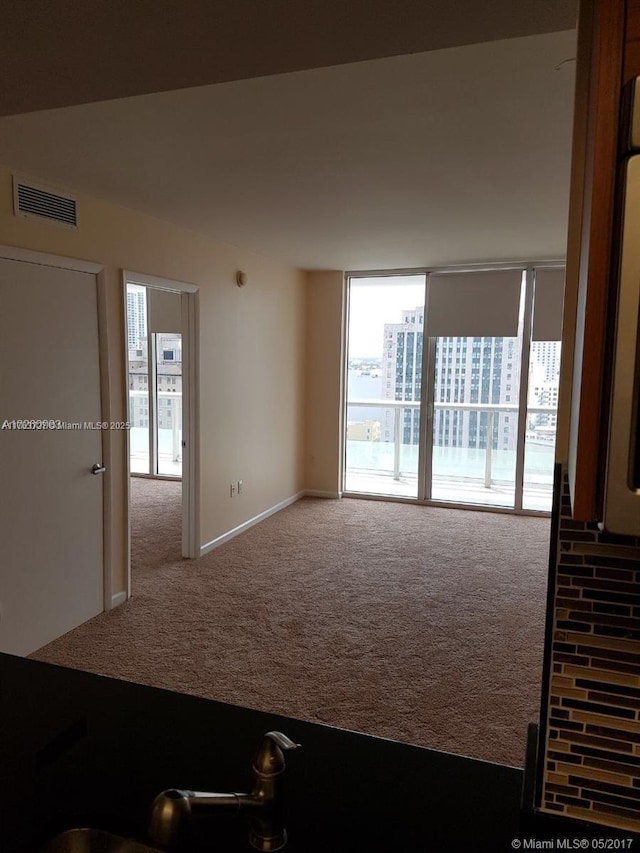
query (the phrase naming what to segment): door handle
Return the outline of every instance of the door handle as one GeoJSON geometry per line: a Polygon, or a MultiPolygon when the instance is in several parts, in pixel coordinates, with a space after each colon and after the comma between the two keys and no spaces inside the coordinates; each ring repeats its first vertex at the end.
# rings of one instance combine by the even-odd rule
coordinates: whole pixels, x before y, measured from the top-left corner
{"type": "Polygon", "coordinates": [[[94,475],[102,474],[106,471],[106,467],[101,463],[95,463],[92,467],[90,472],[94,475]]]}

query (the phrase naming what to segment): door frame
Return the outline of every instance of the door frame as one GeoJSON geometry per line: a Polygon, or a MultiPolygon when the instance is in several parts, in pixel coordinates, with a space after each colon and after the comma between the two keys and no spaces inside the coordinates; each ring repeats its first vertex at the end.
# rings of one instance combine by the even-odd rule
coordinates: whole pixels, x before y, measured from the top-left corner
{"type": "MultiPolygon", "coordinates": [[[[22,248],[0,245],[0,258],[10,260],[84,273],[95,276],[96,286],[97,324],[99,363],[99,377],[102,422],[109,422],[113,421],[112,404],[109,382],[109,371],[108,348],[109,331],[107,303],[106,267],[101,264],[22,248]]],[[[101,432],[102,452],[102,461],[106,469],[102,478],[103,488],[103,610],[107,611],[113,608],[113,585],[112,581],[113,557],[111,538],[112,520],[112,501],[114,477],[113,464],[113,432],[104,428],[101,432]]]]}
{"type": "MultiPolygon", "coordinates": [[[[199,405],[199,286],[188,283],[123,269],[122,274],[124,349],[124,384],[126,403],[127,419],[130,420],[130,413],[128,387],[127,302],[127,283],[133,283],[152,288],[181,294],[182,331],[182,388],[183,465],[182,478],[182,557],[196,559],[200,554],[200,515],[199,458],[200,454],[199,405]]],[[[130,436],[127,430],[126,444],[127,569],[127,597],[131,597],[131,539],[130,436]]]]}

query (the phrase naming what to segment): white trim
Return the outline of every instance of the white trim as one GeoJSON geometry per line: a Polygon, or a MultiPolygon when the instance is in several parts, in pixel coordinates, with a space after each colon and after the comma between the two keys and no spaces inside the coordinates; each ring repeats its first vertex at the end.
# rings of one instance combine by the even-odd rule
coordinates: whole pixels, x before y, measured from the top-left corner
{"type": "MultiPolygon", "coordinates": [[[[102,430],[102,463],[106,468],[103,478],[103,606],[105,611],[112,608],[113,558],[111,537],[113,520],[112,511],[112,501],[114,482],[113,459],[113,440],[114,434],[112,430],[102,430]]],[[[109,381],[109,334],[107,300],[107,280],[106,271],[103,267],[96,275],[96,286],[99,360],[102,422],[114,421],[109,381]]]]}
{"type": "Polygon", "coordinates": [[[182,327],[183,422],[182,519],[182,557],[194,559],[200,555],[200,431],[199,324],[199,291],[183,291],[181,299],[182,327]]]}
{"type": "Polygon", "coordinates": [[[0,245],[0,257],[5,259],[70,270],[96,275],[105,269],[104,265],[92,262],[81,260],[19,248],[0,245]]]}
{"type": "MultiPolygon", "coordinates": [[[[186,443],[183,447],[182,498],[182,557],[196,559],[200,555],[199,538],[200,522],[199,436],[199,287],[192,284],[122,269],[123,295],[123,310],[125,361],[125,387],[127,419],[130,420],[128,385],[129,354],[127,336],[127,283],[138,284],[157,289],[181,293],[183,359],[183,439],[186,443]]],[[[127,595],[131,596],[131,550],[130,447],[129,436],[127,432],[126,460],[127,518],[127,595]]],[[[170,478],[179,482],[180,478],[170,478]]]]}
{"type": "Polygon", "coordinates": [[[266,510],[218,537],[205,544],[200,547],[200,556],[203,556],[223,544],[274,514],[298,501],[308,493],[303,490],[271,507],[266,510]]]}
{"type": "Polygon", "coordinates": [[[345,484],[347,444],[346,440],[347,432],[347,406],[348,384],[348,356],[350,309],[351,281],[349,276],[345,272],[343,280],[341,324],[340,381],[339,393],[340,397],[340,428],[339,435],[340,445],[338,466],[339,476],[339,489],[344,489],[345,484]]]}
{"type": "Polygon", "coordinates": [[[508,507],[451,501],[442,501],[434,499],[417,499],[405,496],[391,495],[383,495],[367,493],[344,491],[342,497],[346,499],[357,499],[408,504],[434,508],[457,509],[464,511],[473,511],[512,515],[527,516],[547,518],[551,517],[551,512],[542,510],[517,509],[508,507]]]}
{"type": "Polygon", "coordinates": [[[112,595],[111,602],[111,610],[125,603],[128,597],[130,597],[127,589],[119,592],[112,595]]]}
{"type": "Polygon", "coordinates": [[[128,283],[144,285],[163,290],[195,293],[199,290],[198,286],[193,284],[135,272],[128,270],[123,270],[123,276],[128,283]]]}
{"type": "Polygon", "coordinates": [[[344,275],[348,277],[363,278],[405,276],[446,272],[468,272],[489,271],[511,269],[523,269],[527,267],[541,268],[554,267],[565,267],[566,259],[562,259],[515,261],[484,262],[427,267],[399,268],[384,270],[347,270],[344,275]]]}
{"type": "MultiPolygon", "coordinates": [[[[158,466],[158,440],[157,429],[158,413],[157,364],[157,355],[156,336],[149,328],[149,303],[148,290],[146,287],[144,291],[145,303],[145,310],[147,329],[147,371],[148,383],[147,387],[148,419],[147,439],[148,443],[148,472],[156,474],[158,466]]],[[[128,324],[124,331],[127,337],[127,355],[128,353],[128,324]]],[[[184,405],[184,395],[181,403],[184,405]]]]}
{"type": "Polygon", "coordinates": [[[153,474],[132,471],[129,476],[133,478],[168,481],[181,483],[182,477],[177,475],[159,474],[153,474]]]}
{"type": "Polygon", "coordinates": [[[312,490],[304,490],[301,496],[307,497],[311,497],[331,499],[337,499],[341,498],[341,493],[337,492],[326,491],[316,490],[310,489],[312,490]]]}
{"type": "Polygon", "coordinates": [[[341,287],[340,353],[339,392],[340,410],[338,414],[338,471],[337,488],[338,492],[344,488],[346,468],[346,454],[347,446],[346,442],[347,430],[347,410],[346,399],[348,391],[348,340],[349,318],[349,280],[343,273],[341,287]]]}
{"type": "MultiPolygon", "coordinates": [[[[125,594],[128,599],[131,595],[131,498],[130,479],[131,475],[130,466],[130,430],[127,428],[125,439],[125,484],[126,530],[125,553],[126,589],[125,594]]],[[[123,271],[122,329],[124,341],[124,365],[125,369],[124,384],[124,407],[127,423],[131,423],[131,416],[130,397],[128,392],[129,384],[129,359],[128,336],[128,308],[126,275],[123,271]]]]}
{"type": "Polygon", "coordinates": [[[514,509],[523,510],[525,468],[527,413],[529,397],[530,370],[534,289],[534,277],[535,271],[533,267],[525,269],[524,300],[524,308],[522,324],[522,342],[519,385],[516,440],[516,447],[514,489],[514,509]]]}

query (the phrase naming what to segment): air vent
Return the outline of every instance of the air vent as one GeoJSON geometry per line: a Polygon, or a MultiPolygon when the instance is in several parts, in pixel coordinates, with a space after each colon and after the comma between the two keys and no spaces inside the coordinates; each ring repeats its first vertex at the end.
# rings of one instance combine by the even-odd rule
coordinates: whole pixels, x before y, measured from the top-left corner
{"type": "Polygon", "coordinates": [[[33,217],[50,221],[72,228],[77,228],[77,204],[75,199],[67,195],[63,195],[51,188],[29,182],[27,183],[14,177],[14,212],[16,216],[33,217]]]}

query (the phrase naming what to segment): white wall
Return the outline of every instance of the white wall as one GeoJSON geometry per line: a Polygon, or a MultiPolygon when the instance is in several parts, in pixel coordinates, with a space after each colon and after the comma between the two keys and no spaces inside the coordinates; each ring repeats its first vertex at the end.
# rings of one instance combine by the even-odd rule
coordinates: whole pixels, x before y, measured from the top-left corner
{"type": "Polygon", "coordinates": [[[341,362],[344,274],[340,271],[307,272],[307,315],[306,374],[307,389],[306,410],[306,445],[305,483],[307,489],[336,496],[340,490],[339,478],[341,443],[341,362]]]}
{"type": "MultiPolygon", "coordinates": [[[[122,269],[188,282],[200,287],[201,501],[201,544],[207,543],[304,488],[304,384],[306,279],[302,272],[127,209],[76,193],[80,228],[74,232],[48,223],[13,217],[11,172],[0,168],[0,240],[2,244],[97,262],[106,266],[110,385],[113,421],[126,419],[122,269]],[[229,483],[240,478],[244,481],[243,495],[229,499],[229,483]],[[248,273],[248,284],[240,290],[234,282],[238,268],[248,273]]],[[[124,436],[113,434],[114,464],[113,523],[111,545],[114,556],[113,593],[125,589],[126,521],[125,501],[126,463],[124,436]]]]}

